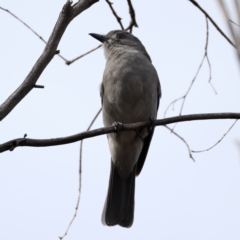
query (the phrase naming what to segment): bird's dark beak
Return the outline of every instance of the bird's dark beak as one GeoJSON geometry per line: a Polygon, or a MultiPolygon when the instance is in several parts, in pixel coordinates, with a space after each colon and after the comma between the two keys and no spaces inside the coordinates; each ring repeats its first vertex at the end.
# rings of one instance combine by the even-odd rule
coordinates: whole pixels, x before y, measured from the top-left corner
{"type": "Polygon", "coordinates": [[[106,39],[104,35],[97,34],[93,33],[89,33],[89,35],[103,43],[105,40],[106,42],[106,39]]]}

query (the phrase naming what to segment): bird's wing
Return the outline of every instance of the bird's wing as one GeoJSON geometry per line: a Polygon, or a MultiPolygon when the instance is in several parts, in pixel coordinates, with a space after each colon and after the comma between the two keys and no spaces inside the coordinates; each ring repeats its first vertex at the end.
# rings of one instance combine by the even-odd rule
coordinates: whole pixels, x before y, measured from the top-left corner
{"type": "Polygon", "coordinates": [[[152,138],[154,131],[154,127],[149,134],[148,133],[147,137],[143,139],[144,143],[141,153],[138,160],[137,165],[136,175],[138,176],[140,173],[142,169],[148,152],[149,148],[152,138]]]}
{"type": "MultiPolygon", "coordinates": [[[[143,139],[144,143],[143,148],[139,157],[137,164],[136,175],[138,176],[140,173],[144,165],[145,160],[147,155],[152,138],[152,137],[154,133],[154,129],[156,128],[152,128],[151,132],[143,139]]],[[[157,101],[157,111],[159,107],[159,103],[161,96],[161,88],[160,83],[158,80],[157,93],[158,96],[157,101]]]]}
{"type": "Polygon", "coordinates": [[[101,102],[103,106],[103,101],[104,87],[102,82],[100,88],[100,92],[101,102]]]}

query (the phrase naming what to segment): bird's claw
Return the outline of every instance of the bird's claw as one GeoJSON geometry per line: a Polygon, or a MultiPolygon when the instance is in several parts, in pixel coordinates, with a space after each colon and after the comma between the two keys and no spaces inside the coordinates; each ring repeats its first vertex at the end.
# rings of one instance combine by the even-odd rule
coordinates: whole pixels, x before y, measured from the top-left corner
{"type": "Polygon", "coordinates": [[[155,119],[153,117],[149,117],[150,127],[148,128],[149,132],[153,131],[156,125],[155,123],[155,119]]]}
{"type": "Polygon", "coordinates": [[[120,130],[123,130],[124,129],[124,125],[122,123],[118,122],[114,122],[112,125],[114,126],[116,132],[115,133],[116,137],[120,136],[119,135],[120,130]]]}

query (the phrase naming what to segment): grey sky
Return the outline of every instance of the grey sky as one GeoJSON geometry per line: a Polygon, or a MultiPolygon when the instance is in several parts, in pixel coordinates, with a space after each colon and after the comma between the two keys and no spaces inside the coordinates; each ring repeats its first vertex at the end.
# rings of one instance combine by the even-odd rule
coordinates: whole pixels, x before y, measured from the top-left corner
{"type": "MultiPolygon", "coordinates": [[[[189,158],[186,146],[165,128],[157,127],[144,168],[140,176],[136,179],[135,218],[132,228],[126,229],[119,227],[103,227],[100,220],[108,184],[110,169],[110,156],[106,136],[102,136],[85,140],[83,146],[83,176],[81,202],[77,217],[65,239],[69,240],[82,239],[156,239],[173,240],[177,239],[190,240],[234,240],[240,239],[240,158],[236,143],[239,138],[240,126],[238,122],[225,139],[211,151],[194,155],[196,164],[189,158]]],[[[77,198],[79,143],[62,146],[45,148],[18,148],[11,152],[6,152],[0,155],[0,239],[8,240],[17,239],[56,239],[64,233],[73,214],[77,198]]],[[[45,85],[45,89],[34,89],[0,124],[0,142],[23,136],[26,132],[30,138],[51,138],[71,135],[85,130],[100,107],[99,87],[105,65],[104,52],[100,49],[69,66],[56,55],[39,79],[38,84],[45,85]]],[[[185,93],[195,74],[203,56],[206,36],[206,23],[203,14],[188,1],[181,0],[159,1],[155,0],[150,3],[134,0],[134,5],[139,28],[134,28],[133,33],[142,41],[151,57],[160,77],[163,95],[160,104],[158,118],[162,118],[169,103],[185,93]]],[[[209,23],[209,56],[212,67],[212,82],[218,93],[216,96],[208,83],[209,70],[206,61],[187,99],[182,114],[218,112],[239,112],[240,88],[239,67],[233,47],[209,23]]],[[[0,11],[1,43],[0,66],[0,102],[4,101],[22,82],[43,50],[44,44],[26,28],[7,13],[0,11]]],[[[99,43],[87,34],[91,32],[104,33],[119,27],[106,2],[102,0],[76,18],[68,27],[58,49],[65,58],[71,59],[97,46],[99,43]]],[[[2,0],[0,6],[10,10],[25,21],[47,40],[65,1],[2,0]]],[[[201,121],[177,124],[176,131],[186,139],[193,150],[199,150],[211,147],[227,130],[234,120],[201,121]]],[[[228,30],[216,1],[198,0],[228,36],[228,30]]],[[[115,1],[114,7],[123,20],[125,28],[129,23],[129,15],[126,1],[115,1]]],[[[175,111],[169,110],[168,116],[178,115],[180,105],[179,101],[175,106],[175,111]]],[[[92,128],[103,127],[101,115],[92,128]]]]}

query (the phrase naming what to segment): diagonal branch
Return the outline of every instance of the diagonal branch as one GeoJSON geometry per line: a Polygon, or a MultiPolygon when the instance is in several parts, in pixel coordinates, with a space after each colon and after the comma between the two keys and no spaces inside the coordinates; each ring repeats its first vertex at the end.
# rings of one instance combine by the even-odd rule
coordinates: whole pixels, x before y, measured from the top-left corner
{"type": "Polygon", "coordinates": [[[179,115],[182,115],[183,108],[187,97],[194,84],[199,73],[201,69],[205,59],[206,59],[209,67],[209,77],[208,81],[211,86],[216,94],[218,94],[217,93],[214,87],[211,82],[212,76],[211,66],[210,61],[208,56],[208,52],[209,34],[209,29],[208,20],[206,17],[206,41],[204,50],[204,54],[202,58],[201,62],[194,77],[191,82],[189,87],[188,88],[186,92],[183,96],[176,99],[171,102],[166,109],[164,114],[164,118],[166,116],[167,112],[172,105],[173,109],[174,109],[174,107],[175,103],[181,100],[182,100],[182,102],[180,110],[179,115]]]}
{"type": "Polygon", "coordinates": [[[236,23],[230,19],[229,18],[229,22],[230,22],[239,27],[240,27],[240,25],[236,23]]]}
{"type": "Polygon", "coordinates": [[[103,45],[102,44],[98,45],[98,46],[83,54],[71,60],[67,60],[66,63],[68,65],[72,64],[73,63],[81,58],[86,56],[87,55],[98,49],[103,45]]]}
{"type": "MultiPolygon", "coordinates": [[[[101,128],[90,131],[83,132],[78,134],[66,137],[51,139],[40,139],[20,138],[9,141],[0,145],[0,153],[9,150],[13,150],[17,147],[21,146],[38,147],[44,147],[62,145],[71,143],[79,141],[84,139],[102,135],[115,132],[116,130],[114,126],[109,127],[101,128]]],[[[227,119],[240,119],[240,113],[211,113],[207,114],[199,114],[185,115],[155,120],[155,126],[160,126],[180,122],[192,121],[201,120],[227,119]]],[[[128,124],[124,124],[122,128],[117,130],[122,131],[131,131],[151,126],[152,123],[148,121],[144,122],[128,124]]]]}
{"type": "Polygon", "coordinates": [[[221,35],[235,48],[236,48],[236,46],[226,35],[215,22],[205,10],[194,0],[188,0],[200,10],[211,22],[221,35]]]}
{"type": "Polygon", "coordinates": [[[234,122],[225,134],[212,146],[204,150],[200,150],[196,151],[197,150],[191,150],[191,152],[195,153],[199,153],[208,151],[212,149],[220,143],[226,136],[231,130],[237,122],[238,120],[238,119],[234,121],[234,122]]]}
{"type": "MultiPolygon", "coordinates": [[[[26,23],[10,11],[9,10],[2,7],[0,7],[1,10],[5,11],[11,15],[23,24],[32,32],[42,41],[46,44],[47,44],[46,40],[35,31],[26,23]]],[[[67,59],[63,57],[63,56],[58,53],[57,55],[65,61],[67,61],[67,59]]]]}
{"type": "MultiPolygon", "coordinates": [[[[218,0],[219,4],[222,9],[225,19],[227,23],[232,36],[236,45],[237,52],[238,54],[238,58],[240,62],[240,41],[239,34],[235,34],[237,33],[235,32],[232,25],[229,21],[230,16],[225,2],[221,0],[218,0]]],[[[239,9],[238,2],[235,0],[235,4],[237,5],[236,10],[237,8],[237,15],[240,20],[240,12],[238,11],[239,9]]]]}
{"type": "Polygon", "coordinates": [[[129,26],[125,29],[126,32],[128,29],[131,34],[132,32],[133,27],[138,27],[138,25],[136,21],[135,11],[132,4],[131,0],[127,0],[129,8],[129,12],[131,19],[129,26]]]}
{"type": "Polygon", "coordinates": [[[112,5],[114,4],[108,0],[105,1],[108,3],[108,4],[112,12],[120,26],[123,31],[124,29],[122,22],[121,23],[122,18],[118,16],[112,5]]]}
{"type": "MultiPolygon", "coordinates": [[[[7,9],[4,8],[0,6],[0,9],[8,13],[19,21],[23,24],[32,32],[42,41],[46,44],[47,44],[46,40],[41,36],[26,23],[21,19],[17,16],[7,9]]],[[[66,65],[69,65],[83,57],[98,49],[102,45],[100,45],[95,48],[91,50],[90,50],[87,52],[71,60],[68,60],[60,54],[58,53],[56,53],[61,59],[65,61],[66,65]]]]}
{"type": "Polygon", "coordinates": [[[184,138],[174,131],[175,130],[165,125],[164,127],[168,129],[172,133],[181,140],[183,141],[187,148],[189,153],[189,157],[195,162],[195,160],[192,154],[191,148],[190,147],[186,140],[184,138]]]}
{"type": "MultiPolygon", "coordinates": [[[[79,208],[81,192],[82,180],[82,155],[83,139],[80,143],[80,149],[79,166],[79,181],[78,196],[76,205],[73,217],[72,218],[63,236],[58,238],[61,240],[67,235],[69,230],[72,225],[72,224],[77,216],[77,213],[79,208]]],[[[102,110],[102,108],[100,108],[96,115],[94,117],[86,131],[89,131],[94,123],[95,121],[98,117],[102,110]]]]}
{"type": "Polygon", "coordinates": [[[72,2],[71,1],[67,1],[62,10],[50,37],[43,52],[24,81],[10,96],[0,107],[0,121],[4,119],[23,98],[33,89],[38,79],[46,67],[50,62],[54,56],[56,52],[59,43],[69,23],[78,15],[85,10],[98,1],[99,0],[81,0],[83,1],[78,1],[75,5],[71,6],[72,2]]]}
{"type": "Polygon", "coordinates": [[[4,8],[0,6],[0,9],[10,14],[11,15],[23,24],[32,32],[42,41],[46,44],[47,43],[46,40],[44,40],[42,36],[41,36],[35,31],[26,23],[10,11],[9,10],[4,8]]]}

